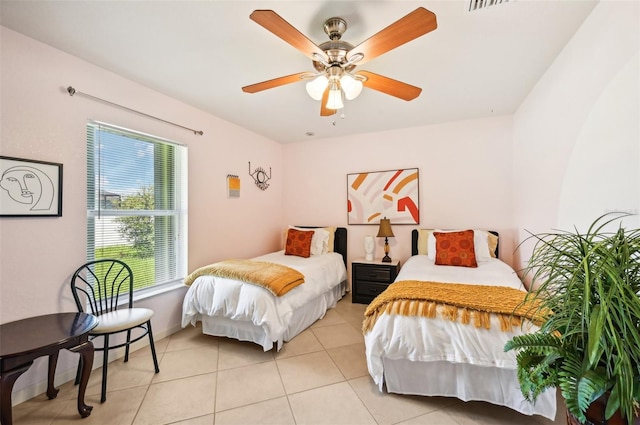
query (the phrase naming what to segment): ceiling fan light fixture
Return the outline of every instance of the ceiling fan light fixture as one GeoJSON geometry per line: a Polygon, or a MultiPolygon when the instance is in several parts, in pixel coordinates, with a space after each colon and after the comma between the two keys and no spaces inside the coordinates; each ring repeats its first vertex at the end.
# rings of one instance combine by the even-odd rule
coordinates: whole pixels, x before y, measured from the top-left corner
{"type": "Polygon", "coordinates": [[[337,84],[333,85],[333,83],[329,92],[328,97],[326,105],[326,108],[334,110],[341,109],[345,106],[344,105],[342,99],[342,92],[337,84]]]}
{"type": "Polygon", "coordinates": [[[325,90],[328,84],[328,80],[325,75],[321,75],[313,80],[306,83],[306,90],[310,97],[315,100],[321,100],[325,90]]]}
{"type": "Polygon", "coordinates": [[[348,100],[352,100],[356,98],[361,92],[363,88],[363,83],[347,73],[345,73],[340,80],[340,84],[345,94],[345,98],[348,100]]]}
{"type": "MultiPolygon", "coordinates": [[[[342,36],[347,28],[346,20],[338,17],[329,18],[323,27],[330,40],[317,45],[280,16],[272,10],[254,10],[249,18],[283,40],[311,59],[313,67],[317,73],[304,72],[273,79],[242,87],[243,92],[254,93],[307,79],[306,89],[310,97],[321,102],[320,116],[334,115],[336,110],[344,108],[343,99],[352,100],[358,97],[366,83],[366,87],[404,100],[412,100],[419,96],[423,89],[384,76],[361,70],[354,73],[355,68],[385,53],[436,29],[437,25],[435,14],[423,7],[419,7],[356,46],[342,40],[342,36]]],[[[468,0],[475,3],[492,4],[516,0],[468,0]]]]}

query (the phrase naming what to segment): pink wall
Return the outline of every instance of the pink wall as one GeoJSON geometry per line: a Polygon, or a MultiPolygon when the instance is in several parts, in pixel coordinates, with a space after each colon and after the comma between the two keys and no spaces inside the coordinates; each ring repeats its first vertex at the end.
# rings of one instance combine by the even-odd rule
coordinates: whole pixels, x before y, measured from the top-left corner
{"type": "MultiPolygon", "coordinates": [[[[68,288],[70,275],[85,259],[86,197],[86,122],[93,119],[159,136],[188,145],[189,151],[189,270],[231,256],[257,255],[277,248],[280,241],[277,236],[282,222],[282,197],[284,181],[282,174],[282,146],[276,143],[139,85],[2,27],[1,31],[1,155],[63,163],[63,216],[59,218],[0,218],[0,324],[34,315],[75,310],[68,288]],[[78,95],[70,97],[65,90],[68,85],[87,93],[161,118],[204,131],[202,136],[78,95]],[[274,171],[269,189],[265,192],[256,187],[248,175],[248,161],[254,166],[271,167],[274,171]],[[225,186],[227,174],[239,174],[242,182],[240,199],[227,199],[225,186]]],[[[160,338],[179,330],[184,287],[143,301],[138,304],[156,310],[153,321],[155,337],[160,338]]],[[[16,382],[15,390],[46,380],[45,361],[40,361],[16,382]]],[[[76,363],[61,355],[58,373],[74,370],[76,363]]]]}
{"type": "MultiPolygon", "coordinates": [[[[520,228],[519,240],[529,236],[525,229],[535,233],[558,229],[572,230],[575,225],[582,231],[598,216],[612,210],[638,213],[640,209],[640,66],[640,3],[624,1],[600,1],[514,115],[514,153],[513,166],[514,220],[520,228]]],[[[516,267],[524,266],[531,252],[531,244],[525,244],[515,260],[516,267]]],[[[640,227],[640,221],[637,215],[626,222],[633,228],[640,227]]]]}
{"type": "MultiPolygon", "coordinates": [[[[373,133],[349,137],[318,140],[295,144],[285,145],[284,152],[286,166],[285,223],[318,222],[329,225],[347,226],[346,175],[350,173],[405,168],[419,168],[420,226],[393,225],[394,238],[390,238],[391,256],[403,260],[409,257],[411,244],[410,233],[413,228],[477,228],[498,230],[502,236],[501,254],[506,262],[510,262],[514,246],[513,241],[511,178],[511,147],[512,119],[504,116],[493,118],[403,129],[389,132],[373,133]]],[[[348,229],[350,261],[364,256],[363,236],[377,234],[377,227],[369,225],[350,225],[348,229]]],[[[383,256],[382,241],[377,241],[376,259],[383,256]]]]}

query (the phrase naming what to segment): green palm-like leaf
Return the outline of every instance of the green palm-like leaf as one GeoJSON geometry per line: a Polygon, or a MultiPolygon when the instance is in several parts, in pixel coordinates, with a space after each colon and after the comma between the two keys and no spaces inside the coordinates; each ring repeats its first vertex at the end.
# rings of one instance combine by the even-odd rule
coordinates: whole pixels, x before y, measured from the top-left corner
{"type": "Polygon", "coordinates": [[[562,349],[559,338],[549,334],[539,334],[535,333],[516,336],[505,345],[505,350],[518,349],[522,349],[516,354],[516,359],[518,366],[518,378],[520,383],[521,391],[527,400],[531,401],[535,401],[540,394],[548,388],[554,387],[557,379],[557,368],[553,366],[562,357],[561,353],[562,349]]]}
{"type": "Polygon", "coordinates": [[[575,417],[584,422],[586,419],[584,414],[591,403],[603,394],[608,388],[608,383],[603,370],[584,370],[581,364],[582,360],[576,356],[571,356],[564,359],[561,370],[558,374],[560,381],[560,387],[568,409],[575,417]]]}
{"type": "Polygon", "coordinates": [[[588,363],[587,367],[591,368],[598,363],[605,347],[601,343],[601,339],[604,322],[604,312],[600,307],[600,305],[596,305],[592,310],[590,320],[588,334],[588,345],[587,349],[588,357],[588,363]]]}
{"type": "Polygon", "coordinates": [[[525,348],[532,351],[546,354],[551,351],[562,351],[561,339],[551,334],[539,333],[531,333],[515,336],[505,344],[504,350],[506,351],[525,348]]]}
{"type": "Polygon", "coordinates": [[[611,391],[605,410],[605,416],[609,418],[620,408],[620,393],[618,385],[616,384],[611,391]]]}

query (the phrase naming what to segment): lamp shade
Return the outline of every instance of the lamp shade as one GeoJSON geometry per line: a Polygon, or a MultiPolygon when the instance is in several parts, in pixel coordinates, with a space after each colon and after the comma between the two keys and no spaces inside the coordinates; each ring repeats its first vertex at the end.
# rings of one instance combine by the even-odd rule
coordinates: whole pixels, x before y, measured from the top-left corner
{"type": "Polygon", "coordinates": [[[326,107],[333,110],[341,109],[345,106],[342,101],[342,94],[339,86],[337,89],[333,89],[329,90],[328,98],[327,102],[326,107]]]}
{"type": "Polygon", "coordinates": [[[340,80],[340,84],[345,94],[345,98],[348,100],[352,100],[356,98],[362,91],[363,85],[361,81],[355,79],[354,77],[347,73],[345,73],[340,80]]]}
{"type": "Polygon", "coordinates": [[[385,218],[381,219],[377,237],[394,237],[394,235],[391,226],[390,219],[385,218]]]}
{"type": "Polygon", "coordinates": [[[311,98],[315,100],[321,100],[325,90],[328,84],[328,80],[325,75],[321,75],[306,84],[306,89],[311,98]]]}

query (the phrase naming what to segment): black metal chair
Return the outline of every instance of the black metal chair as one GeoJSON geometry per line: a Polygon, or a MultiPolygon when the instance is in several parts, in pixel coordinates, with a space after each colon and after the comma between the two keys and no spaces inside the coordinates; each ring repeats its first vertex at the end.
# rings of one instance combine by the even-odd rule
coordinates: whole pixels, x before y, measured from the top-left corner
{"type": "MultiPolygon", "coordinates": [[[[125,353],[124,362],[128,361],[130,345],[148,335],[156,374],[159,370],[151,326],[151,318],[154,313],[150,308],[133,308],[133,274],[131,269],[125,262],[115,259],[102,259],[86,263],[75,271],[71,279],[71,288],[73,296],[79,311],[89,313],[98,317],[100,324],[90,332],[90,339],[103,336],[103,345],[94,349],[103,352],[101,403],[106,400],[108,356],[109,350],[125,347],[125,353]],[[118,334],[126,331],[126,342],[111,346],[109,342],[111,335],[118,334]],[[140,333],[132,339],[132,332],[136,328],[135,334],[140,333]]],[[[79,364],[75,384],[79,382],[81,364],[79,364]]]]}

